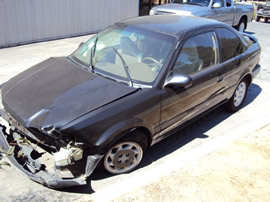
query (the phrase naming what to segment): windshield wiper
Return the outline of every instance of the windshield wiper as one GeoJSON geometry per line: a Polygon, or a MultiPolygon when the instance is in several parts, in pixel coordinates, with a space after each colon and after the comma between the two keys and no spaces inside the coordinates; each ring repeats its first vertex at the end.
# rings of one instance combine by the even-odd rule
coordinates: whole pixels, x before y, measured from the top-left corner
{"type": "Polygon", "coordinates": [[[89,63],[90,66],[89,67],[92,71],[94,73],[93,56],[95,55],[96,47],[98,39],[98,35],[95,40],[95,42],[93,46],[90,50],[90,65],[89,63]]]}
{"type": "Polygon", "coordinates": [[[129,69],[127,65],[122,57],[118,51],[113,47],[114,48],[112,48],[119,57],[121,60],[126,74],[129,81],[129,86],[133,87],[133,82],[129,73],[129,69]]]}

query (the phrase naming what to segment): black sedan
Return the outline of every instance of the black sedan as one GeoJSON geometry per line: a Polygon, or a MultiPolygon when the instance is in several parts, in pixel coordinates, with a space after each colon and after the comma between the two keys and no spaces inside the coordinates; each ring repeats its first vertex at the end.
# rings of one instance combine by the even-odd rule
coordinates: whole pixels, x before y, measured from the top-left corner
{"type": "Polygon", "coordinates": [[[225,104],[230,111],[234,112],[239,110],[245,99],[248,87],[260,69],[259,58],[261,50],[256,38],[246,34],[240,34],[229,26],[220,22],[202,18],[171,15],[169,16],[148,16],[125,20],[110,27],[99,33],[85,43],[80,44],[79,48],[68,57],[51,58],[26,70],[8,81],[1,86],[1,115],[2,119],[0,139],[1,147],[14,153],[10,158],[11,162],[32,179],[49,187],[61,187],[85,184],[87,177],[91,174],[98,164],[102,165],[109,173],[118,174],[129,172],[134,169],[140,162],[146,149],[173,133],[177,129],[184,127],[206,112],[218,106],[225,104]]]}

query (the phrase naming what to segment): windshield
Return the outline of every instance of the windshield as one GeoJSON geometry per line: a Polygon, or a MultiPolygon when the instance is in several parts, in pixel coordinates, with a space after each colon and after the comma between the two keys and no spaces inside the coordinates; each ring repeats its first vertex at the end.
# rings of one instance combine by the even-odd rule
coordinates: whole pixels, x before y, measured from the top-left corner
{"type": "Polygon", "coordinates": [[[135,27],[123,25],[119,24],[120,25],[115,25],[103,31],[89,40],[81,46],[72,54],[72,58],[83,65],[90,66],[90,61],[91,61],[94,71],[103,74],[123,80],[128,81],[132,78],[132,82],[147,84],[154,82],[154,81],[163,67],[175,40],[175,38],[170,36],[154,32],[139,29],[135,27]],[[128,78],[126,70],[127,70],[130,77],[128,78]],[[122,65],[126,63],[126,67],[122,65]],[[92,54],[90,53],[92,48],[92,54]]]}
{"type": "Polygon", "coordinates": [[[187,4],[192,5],[205,6],[209,6],[210,2],[210,0],[173,0],[172,3],[187,4]]]}

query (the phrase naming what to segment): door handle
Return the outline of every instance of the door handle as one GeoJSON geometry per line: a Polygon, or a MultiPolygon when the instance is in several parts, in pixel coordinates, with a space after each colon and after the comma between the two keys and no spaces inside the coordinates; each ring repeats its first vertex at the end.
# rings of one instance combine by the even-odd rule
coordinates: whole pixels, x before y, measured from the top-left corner
{"type": "Polygon", "coordinates": [[[224,78],[223,75],[218,75],[217,80],[217,82],[221,82],[223,79],[224,78]]]}

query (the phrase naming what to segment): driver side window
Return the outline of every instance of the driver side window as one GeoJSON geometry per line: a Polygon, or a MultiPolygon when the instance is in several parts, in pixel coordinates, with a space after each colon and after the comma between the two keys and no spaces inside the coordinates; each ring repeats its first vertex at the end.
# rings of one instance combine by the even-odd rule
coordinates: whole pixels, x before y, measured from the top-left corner
{"type": "Polygon", "coordinates": [[[179,55],[173,68],[173,72],[178,74],[182,74],[191,75],[197,72],[201,71],[201,70],[214,65],[218,63],[218,48],[217,43],[216,36],[214,32],[208,32],[190,38],[185,42],[181,50],[179,55]]]}
{"type": "Polygon", "coordinates": [[[213,3],[214,6],[214,3],[220,3],[222,8],[223,6],[224,8],[224,0],[214,0],[213,3]]]}

